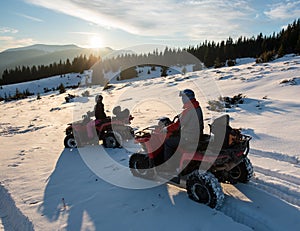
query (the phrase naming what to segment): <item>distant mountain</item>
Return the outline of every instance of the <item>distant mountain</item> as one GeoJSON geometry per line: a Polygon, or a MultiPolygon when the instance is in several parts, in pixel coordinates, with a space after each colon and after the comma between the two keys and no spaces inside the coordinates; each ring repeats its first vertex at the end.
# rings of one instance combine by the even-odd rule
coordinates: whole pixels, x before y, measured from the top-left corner
{"type": "Polygon", "coordinates": [[[50,45],[40,44],[36,44],[34,45],[24,47],[14,48],[13,48],[5,50],[4,52],[22,51],[27,50],[38,50],[48,52],[53,52],[65,50],[72,49],[80,48],[77,46],[72,44],[70,45],[50,45]]]}
{"type": "Polygon", "coordinates": [[[17,67],[15,66],[20,66],[47,65],[55,62],[64,61],[68,59],[71,61],[77,56],[84,55],[88,56],[91,54],[103,57],[113,51],[110,47],[101,48],[93,49],[86,48],[82,48],[75,45],[51,45],[37,44],[35,45],[18,48],[14,48],[6,50],[0,53],[0,78],[2,77],[2,73],[6,68],[9,69],[17,67]]]}

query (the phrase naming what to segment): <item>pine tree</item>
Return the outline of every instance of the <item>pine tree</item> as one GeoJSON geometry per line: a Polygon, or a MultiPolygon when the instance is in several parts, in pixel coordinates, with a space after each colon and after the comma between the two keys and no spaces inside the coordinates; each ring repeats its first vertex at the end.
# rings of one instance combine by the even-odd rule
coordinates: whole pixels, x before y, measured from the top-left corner
{"type": "MultiPolygon", "coordinates": [[[[284,56],[285,54],[285,53],[282,43],[277,53],[279,58],[284,56]]],[[[267,52],[267,51],[266,50],[266,52],[267,52]]]]}
{"type": "Polygon", "coordinates": [[[64,87],[63,83],[61,83],[58,88],[59,92],[59,94],[62,94],[66,92],[65,85],[64,87]]]}
{"type": "Polygon", "coordinates": [[[299,35],[295,49],[295,52],[298,54],[300,54],[300,33],[299,35]]]}

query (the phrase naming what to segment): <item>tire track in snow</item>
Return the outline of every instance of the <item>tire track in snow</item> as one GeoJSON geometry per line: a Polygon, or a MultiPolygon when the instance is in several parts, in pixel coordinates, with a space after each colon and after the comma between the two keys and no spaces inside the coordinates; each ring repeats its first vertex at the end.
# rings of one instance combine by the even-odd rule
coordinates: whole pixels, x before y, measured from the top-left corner
{"type": "MultiPolygon", "coordinates": [[[[250,183],[253,187],[259,188],[264,191],[281,199],[291,204],[300,208],[300,191],[299,187],[300,183],[300,178],[295,176],[279,172],[264,168],[259,166],[253,165],[255,177],[253,177],[250,183]]],[[[273,152],[269,152],[253,149],[251,149],[251,155],[256,156],[262,158],[267,158],[275,160],[275,161],[284,162],[294,168],[300,168],[300,163],[299,158],[285,154],[273,152]]]]}
{"type": "Polygon", "coordinates": [[[250,185],[254,187],[259,188],[266,192],[279,198],[291,204],[300,208],[300,192],[299,187],[300,183],[300,179],[286,174],[283,174],[259,167],[254,167],[255,172],[257,176],[251,180],[250,185]]]}
{"type": "MultiPolygon", "coordinates": [[[[247,185],[246,187],[250,190],[257,190],[257,189],[283,201],[295,207],[300,208],[300,178],[295,176],[267,169],[253,165],[255,175],[247,185]]],[[[233,185],[225,185],[222,186],[226,197],[224,205],[221,210],[224,214],[230,217],[237,222],[245,225],[255,230],[259,230],[264,231],[277,229],[276,225],[272,224],[272,220],[260,214],[259,209],[252,206],[250,201],[248,206],[240,205],[248,202],[246,197],[233,185]]],[[[287,163],[294,167],[300,167],[298,158],[279,153],[265,152],[257,150],[252,154],[264,158],[268,158],[287,163]]]]}
{"type": "Polygon", "coordinates": [[[281,199],[299,208],[300,208],[300,204],[299,193],[294,191],[291,191],[288,187],[282,186],[278,187],[278,185],[273,183],[268,183],[262,180],[257,179],[252,185],[253,187],[262,189],[264,191],[281,199]]]}
{"type": "MultiPolygon", "coordinates": [[[[251,183],[254,186],[289,203],[298,207],[300,207],[300,192],[299,188],[300,182],[300,178],[295,176],[279,172],[264,168],[260,166],[253,165],[254,171],[256,177],[252,178],[251,183]]],[[[293,168],[300,168],[300,163],[299,158],[285,154],[273,152],[268,152],[255,149],[251,149],[251,155],[262,158],[268,158],[276,161],[283,162],[289,165],[293,168]]]]}
{"type": "Polygon", "coordinates": [[[236,222],[240,223],[247,226],[253,230],[266,231],[272,230],[273,229],[269,226],[267,221],[255,211],[253,207],[249,206],[241,205],[241,203],[248,203],[241,200],[243,200],[244,199],[239,196],[240,192],[236,189],[234,185],[227,184],[223,184],[222,187],[225,194],[225,201],[223,206],[220,211],[224,213],[226,215],[230,217],[236,222]]]}
{"type": "Polygon", "coordinates": [[[280,153],[272,152],[263,151],[255,149],[251,149],[251,155],[255,156],[268,158],[280,161],[289,163],[295,165],[296,167],[300,167],[300,162],[299,158],[295,157],[296,156],[291,156],[284,154],[280,153]]]}
{"type": "Polygon", "coordinates": [[[255,179],[246,184],[239,184],[235,185],[225,184],[222,185],[225,196],[225,201],[223,207],[219,210],[237,222],[245,225],[254,230],[265,231],[273,230],[276,231],[284,230],[284,227],[290,227],[291,223],[295,225],[295,227],[299,227],[300,222],[299,207],[296,206],[299,204],[299,194],[297,191],[295,196],[293,192],[287,196],[286,187],[283,191],[279,191],[276,184],[274,188],[262,180],[259,185],[255,179]],[[291,214],[287,217],[283,220],[279,218],[282,216],[276,212],[279,210],[285,214],[291,214]],[[270,209],[269,205],[264,205],[267,203],[271,204],[273,209],[270,209]],[[285,202],[289,200],[289,204],[285,202]]]}
{"type": "Polygon", "coordinates": [[[285,181],[295,185],[298,186],[300,185],[300,178],[286,174],[282,173],[278,173],[278,172],[263,168],[262,167],[254,166],[254,171],[265,175],[275,177],[283,181],[285,181]]]}

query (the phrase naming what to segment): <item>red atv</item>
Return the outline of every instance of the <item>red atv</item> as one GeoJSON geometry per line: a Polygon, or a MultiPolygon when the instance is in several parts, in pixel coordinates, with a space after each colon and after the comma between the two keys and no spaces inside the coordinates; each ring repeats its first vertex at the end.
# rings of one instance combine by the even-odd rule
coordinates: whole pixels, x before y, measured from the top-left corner
{"type": "Polygon", "coordinates": [[[104,120],[95,120],[95,126],[98,139],[89,139],[87,133],[87,125],[91,120],[88,112],[87,115],[84,115],[82,120],[78,121],[68,124],[69,125],[66,129],[66,136],[64,140],[64,146],[67,148],[74,148],[79,147],[85,145],[92,144],[97,145],[102,139],[103,145],[107,148],[114,148],[121,147],[124,140],[132,139],[134,136],[133,128],[129,125],[133,118],[129,113],[128,109],[121,111],[115,109],[120,107],[116,107],[113,111],[114,116],[105,118],[104,120]]]}
{"type": "Polygon", "coordinates": [[[220,208],[224,199],[224,195],[221,186],[219,182],[229,183],[234,184],[238,182],[247,183],[253,175],[253,168],[251,162],[247,157],[249,150],[249,143],[251,137],[240,133],[239,129],[232,129],[229,125],[229,116],[225,115],[216,119],[210,126],[210,135],[204,134],[200,142],[194,150],[190,150],[190,147],[179,147],[180,158],[177,167],[177,174],[172,173],[167,177],[162,167],[165,161],[163,157],[163,146],[166,136],[161,129],[173,122],[166,118],[160,119],[158,125],[146,128],[140,131],[135,134],[135,141],[141,144],[142,150],[138,153],[132,154],[129,161],[129,166],[133,175],[149,179],[160,179],[158,178],[170,179],[173,177],[172,182],[180,185],[181,180],[186,183],[185,187],[189,198],[197,202],[206,204],[212,208],[220,208]]]}

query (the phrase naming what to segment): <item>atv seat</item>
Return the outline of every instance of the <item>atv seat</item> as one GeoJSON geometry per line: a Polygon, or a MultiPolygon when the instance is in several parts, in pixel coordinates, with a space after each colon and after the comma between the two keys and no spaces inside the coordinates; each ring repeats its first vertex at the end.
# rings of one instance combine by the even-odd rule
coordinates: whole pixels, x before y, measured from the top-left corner
{"type": "Polygon", "coordinates": [[[183,147],[184,150],[188,152],[198,151],[202,151],[206,150],[210,140],[210,135],[206,134],[203,134],[200,139],[196,148],[196,151],[195,148],[195,144],[185,144],[183,147]]]}

